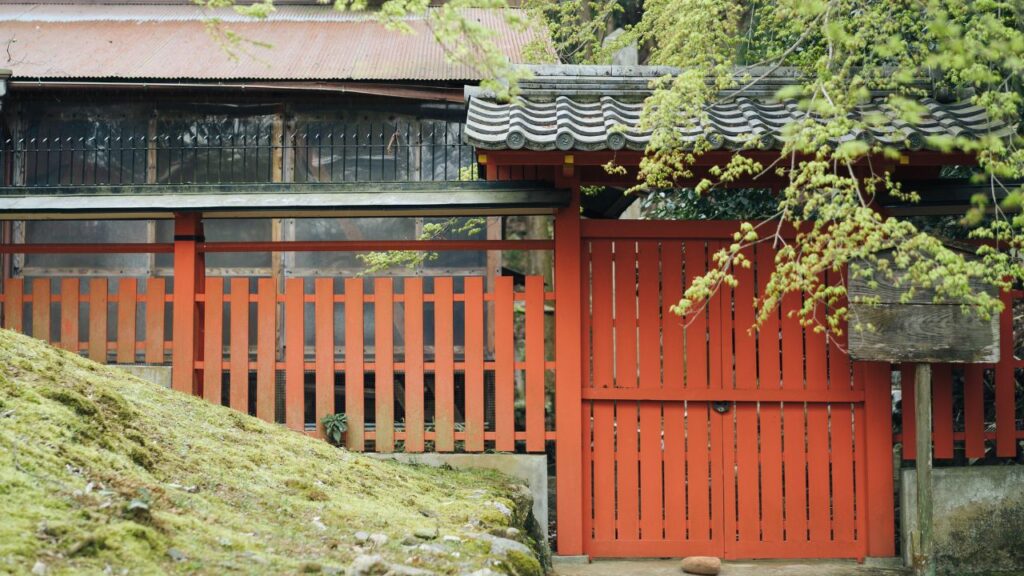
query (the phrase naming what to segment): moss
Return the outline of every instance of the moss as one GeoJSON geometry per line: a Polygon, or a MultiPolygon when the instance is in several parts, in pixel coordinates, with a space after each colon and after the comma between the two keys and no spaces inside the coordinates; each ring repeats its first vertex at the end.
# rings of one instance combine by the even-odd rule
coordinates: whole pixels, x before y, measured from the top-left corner
{"type": "Polygon", "coordinates": [[[1024,574],[1024,499],[1015,502],[1003,502],[998,506],[986,503],[972,503],[961,508],[950,520],[942,545],[936,547],[936,565],[942,575],[974,574],[980,572],[1024,574]]]}
{"type": "Polygon", "coordinates": [[[509,550],[501,564],[502,571],[509,576],[543,576],[544,572],[538,560],[533,556],[514,550],[509,550]]]}
{"type": "MultiPolygon", "coordinates": [[[[28,574],[37,560],[44,559],[50,574],[101,573],[105,570],[138,574],[302,573],[316,566],[345,567],[360,551],[353,535],[358,530],[389,535],[389,544],[372,550],[389,562],[404,563],[407,558],[398,542],[424,528],[462,537],[459,556],[432,556],[424,567],[442,575],[471,572],[491,564],[486,547],[473,545],[470,531],[484,532],[516,522],[497,511],[490,502],[514,502],[517,496],[505,477],[492,472],[451,471],[372,460],[220,406],[145,383],[116,369],[102,366],[5,330],[0,330],[0,404],[13,413],[0,421],[0,543],[0,573],[28,574]],[[479,526],[468,526],[469,519],[481,521],[479,526]]],[[[539,574],[527,558],[512,559],[520,575],[539,574]]]]}

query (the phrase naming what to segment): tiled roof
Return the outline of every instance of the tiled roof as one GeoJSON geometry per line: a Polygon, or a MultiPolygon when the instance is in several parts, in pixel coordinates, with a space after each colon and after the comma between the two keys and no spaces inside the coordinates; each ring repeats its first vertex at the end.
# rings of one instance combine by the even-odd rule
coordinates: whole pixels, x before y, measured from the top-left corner
{"type": "MultiPolygon", "coordinates": [[[[678,72],[666,67],[546,66],[533,68],[534,77],[522,83],[520,96],[515,103],[497,102],[486,94],[467,89],[470,100],[465,140],[480,149],[583,150],[644,150],[651,135],[637,129],[644,98],[650,94],[649,83],[653,78],[678,72]]],[[[773,98],[778,89],[795,81],[797,73],[787,68],[769,74],[751,88],[741,91],[724,91],[721,99],[707,108],[707,125],[679,127],[686,140],[693,142],[703,133],[714,148],[746,149],[754,141],[757,148],[768,150],[782,147],[785,126],[808,116],[794,101],[779,102],[773,98]]],[[[890,120],[863,133],[850,133],[839,140],[858,138],[913,150],[929,147],[928,137],[933,135],[976,136],[990,133],[999,137],[1010,137],[1014,128],[1004,123],[990,121],[982,109],[966,101],[947,102],[928,97],[919,99],[926,111],[917,124],[908,124],[886,108],[883,95],[879,94],[857,109],[858,116],[882,114],[890,120]]]]}
{"type": "MultiPolygon", "coordinates": [[[[14,80],[58,79],[137,80],[266,80],[301,81],[366,80],[477,81],[481,74],[468,65],[450,62],[444,46],[436,40],[424,15],[410,15],[404,19],[414,33],[387,30],[372,14],[336,11],[330,6],[279,6],[265,21],[243,17],[230,10],[209,10],[193,5],[44,5],[5,3],[0,6],[0,44],[7,46],[7,62],[1,66],[12,69],[14,80]],[[243,40],[234,60],[206,27],[215,17],[243,40]]],[[[466,10],[467,17],[494,32],[494,42],[511,62],[522,62],[523,47],[538,36],[509,22],[501,10],[466,10]]]]}

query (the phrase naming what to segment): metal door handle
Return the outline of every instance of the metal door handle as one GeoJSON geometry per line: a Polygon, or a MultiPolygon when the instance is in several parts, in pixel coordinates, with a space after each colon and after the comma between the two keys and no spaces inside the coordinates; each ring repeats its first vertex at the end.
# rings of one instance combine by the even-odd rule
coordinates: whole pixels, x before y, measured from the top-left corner
{"type": "Polygon", "coordinates": [[[712,404],[712,409],[716,412],[720,414],[725,414],[730,410],[732,403],[728,401],[713,401],[712,404]]]}

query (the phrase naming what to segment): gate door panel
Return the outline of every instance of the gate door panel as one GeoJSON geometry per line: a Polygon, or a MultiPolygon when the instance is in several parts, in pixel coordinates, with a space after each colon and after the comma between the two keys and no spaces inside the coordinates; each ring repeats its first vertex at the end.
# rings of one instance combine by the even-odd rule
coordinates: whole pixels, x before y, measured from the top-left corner
{"type": "Polygon", "coordinates": [[[800,307],[799,297],[791,298],[755,332],[753,303],[760,294],[774,264],[774,251],[763,245],[747,254],[754,266],[737,272],[741,282],[735,289],[723,288],[701,308],[682,318],[670,312],[691,279],[713,266],[712,255],[730,239],[725,235],[701,238],[614,237],[614,226],[607,226],[610,233],[584,239],[585,286],[583,340],[584,528],[585,552],[596,557],[717,555],[728,558],[819,557],[864,557],[864,490],[863,381],[855,375],[842,343],[831,342],[787,313],[800,307]]]}

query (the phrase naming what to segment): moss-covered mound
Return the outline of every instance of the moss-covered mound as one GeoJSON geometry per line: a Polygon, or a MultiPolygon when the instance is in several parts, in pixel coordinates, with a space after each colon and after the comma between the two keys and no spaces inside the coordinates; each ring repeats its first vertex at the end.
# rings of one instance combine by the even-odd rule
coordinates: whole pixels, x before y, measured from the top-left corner
{"type": "Polygon", "coordinates": [[[521,489],[497,474],[434,469],[373,460],[183,394],[175,393],[12,332],[0,330],[0,573],[28,574],[93,573],[134,574],[312,573],[416,574],[421,569],[442,574],[535,573],[540,569],[532,555],[524,561],[519,557],[525,548],[505,537],[521,538],[517,525],[524,522],[521,489]],[[495,558],[497,543],[518,550],[495,558]]]}

